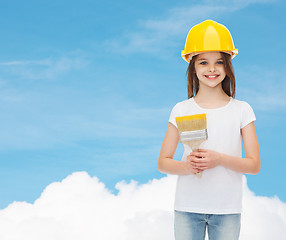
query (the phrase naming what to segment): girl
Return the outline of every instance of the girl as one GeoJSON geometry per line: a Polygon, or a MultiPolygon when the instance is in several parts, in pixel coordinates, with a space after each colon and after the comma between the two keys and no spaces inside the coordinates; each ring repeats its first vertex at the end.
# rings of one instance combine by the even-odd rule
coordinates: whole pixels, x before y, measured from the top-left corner
{"type": "Polygon", "coordinates": [[[188,91],[189,99],[176,104],[171,113],[165,137],[163,141],[158,161],[158,168],[160,172],[178,175],[175,202],[175,240],[204,240],[206,229],[210,240],[235,240],[239,239],[242,198],[242,173],[257,174],[260,170],[260,160],[259,147],[254,124],[255,116],[251,107],[246,102],[235,100],[235,78],[232,66],[232,58],[237,54],[230,33],[226,27],[212,20],[207,20],[191,28],[187,37],[185,48],[182,52],[182,57],[189,63],[188,72],[188,91]],[[198,114],[206,113],[207,121],[208,140],[201,145],[199,152],[192,152],[188,146],[184,144],[184,153],[181,162],[173,159],[179,139],[179,134],[175,119],[177,117],[198,114]],[[246,157],[242,159],[241,138],[242,138],[246,157]],[[202,173],[201,179],[197,177],[195,173],[202,173]]]}

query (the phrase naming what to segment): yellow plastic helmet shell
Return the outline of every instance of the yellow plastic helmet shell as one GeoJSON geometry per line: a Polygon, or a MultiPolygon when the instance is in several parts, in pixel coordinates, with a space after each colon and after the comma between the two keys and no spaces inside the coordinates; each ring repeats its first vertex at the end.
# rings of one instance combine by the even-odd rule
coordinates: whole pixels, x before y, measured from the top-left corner
{"type": "Polygon", "coordinates": [[[232,37],[228,29],[223,25],[212,20],[206,20],[192,27],[187,36],[184,50],[182,52],[182,57],[185,61],[189,62],[192,58],[194,56],[203,52],[216,51],[225,52],[229,54],[234,58],[238,53],[238,49],[235,49],[232,37]]]}

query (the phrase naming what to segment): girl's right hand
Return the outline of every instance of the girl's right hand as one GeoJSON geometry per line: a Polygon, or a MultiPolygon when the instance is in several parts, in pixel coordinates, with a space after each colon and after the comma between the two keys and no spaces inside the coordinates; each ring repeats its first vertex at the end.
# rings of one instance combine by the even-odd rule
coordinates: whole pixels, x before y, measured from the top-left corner
{"type": "Polygon", "coordinates": [[[191,158],[193,156],[189,155],[187,157],[187,161],[185,162],[187,170],[190,174],[194,174],[202,172],[202,170],[195,167],[194,166],[194,165],[191,158]]]}

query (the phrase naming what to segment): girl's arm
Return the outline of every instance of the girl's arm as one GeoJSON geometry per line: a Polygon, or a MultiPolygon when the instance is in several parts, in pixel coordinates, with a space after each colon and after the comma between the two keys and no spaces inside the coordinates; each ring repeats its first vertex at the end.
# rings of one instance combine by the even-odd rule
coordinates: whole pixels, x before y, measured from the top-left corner
{"type": "Polygon", "coordinates": [[[160,172],[170,174],[182,175],[193,174],[198,172],[198,170],[194,168],[194,167],[189,160],[185,162],[178,161],[173,159],[178,144],[179,138],[179,134],[177,129],[173,124],[169,123],[168,125],[166,134],[162,144],[161,149],[158,160],[158,164],[157,167],[160,172]]]}
{"type": "Polygon", "coordinates": [[[249,174],[258,174],[260,170],[260,157],[259,146],[257,136],[256,134],[254,122],[252,122],[246,126],[241,130],[243,142],[243,144],[245,152],[245,158],[242,158],[230,157],[226,155],[222,154],[221,159],[221,165],[225,167],[229,168],[235,171],[244,173],[249,174]]]}
{"type": "Polygon", "coordinates": [[[260,159],[259,146],[255,128],[254,121],[249,124],[241,129],[242,136],[245,153],[246,158],[235,157],[209,150],[201,150],[197,153],[191,153],[190,158],[191,163],[201,171],[212,168],[216,166],[220,165],[235,171],[248,174],[257,174],[260,170],[260,159]]]}

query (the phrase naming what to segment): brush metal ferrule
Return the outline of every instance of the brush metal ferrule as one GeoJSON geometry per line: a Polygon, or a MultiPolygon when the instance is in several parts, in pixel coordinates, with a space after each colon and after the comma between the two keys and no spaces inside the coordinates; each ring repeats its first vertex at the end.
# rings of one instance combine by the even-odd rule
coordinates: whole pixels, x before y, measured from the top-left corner
{"type": "Polygon", "coordinates": [[[203,129],[203,130],[190,131],[182,132],[179,133],[181,143],[182,142],[186,142],[195,140],[208,139],[208,136],[207,129],[203,129]]]}

